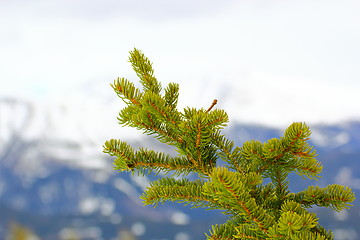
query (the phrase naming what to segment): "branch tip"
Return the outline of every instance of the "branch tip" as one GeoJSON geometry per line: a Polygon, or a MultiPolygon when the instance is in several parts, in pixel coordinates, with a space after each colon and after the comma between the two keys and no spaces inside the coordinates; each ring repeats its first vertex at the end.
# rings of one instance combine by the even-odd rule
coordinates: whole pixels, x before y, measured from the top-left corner
{"type": "Polygon", "coordinates": [[[206,112],[212,111],[211,110],[217,103],[217,99],[214,99],[211,106],[208,108],[206,112]]]}

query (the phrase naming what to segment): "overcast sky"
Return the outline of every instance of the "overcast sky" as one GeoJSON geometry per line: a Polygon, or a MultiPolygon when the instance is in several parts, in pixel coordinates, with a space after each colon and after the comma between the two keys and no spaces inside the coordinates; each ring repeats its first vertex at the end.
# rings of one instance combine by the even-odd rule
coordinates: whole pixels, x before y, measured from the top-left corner
{"type": "Polygon", "coordinates": [[[330,122],[360,118],[360,2],[356,0],[331,1],[327,0],[317,1],[250,0],[246,1],[232,0],[213,1],[205,0],[184,0],[180,1],[162,0],[104,0],[100,1],[84,0],[34,0],[30,1],[12,0],[1,0],[0,5],[0,96],[17,96],[42,99],[57,95],[92,81],[100,81],[107,85],[120,75],[136,80],[128,61],[128,51],[135,47],[141,49],[154,64],[155,73],[161,82],[180,82],[182,104],[207,108],[215,97],[219,100],[218,107],[225,108],[231,117],[239,120],[283,124],[294,121],[330,122]]]}

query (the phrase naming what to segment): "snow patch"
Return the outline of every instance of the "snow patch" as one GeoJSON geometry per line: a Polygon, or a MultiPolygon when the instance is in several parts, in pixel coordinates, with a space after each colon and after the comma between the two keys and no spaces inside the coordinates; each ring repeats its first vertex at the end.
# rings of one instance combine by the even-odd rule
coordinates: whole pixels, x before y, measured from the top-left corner
{"type": "Polygon", "coordinates": [[[146,231],[146,227],[143,223],[139,222],[134,223],[131,227],[131,230],[132,232],[135,236],[139,236],[143,235],[146,231]]]}
{"type": "Polygon", "coordinates": [[[189,234],[188,234],[184,232],[180,232],[175,235],[175,240],[189,240],[191,239],[189,234]]]}
{"type": "Polygon", "coordinates": [[[349,218],[349,214],[347,210],[345,209],[340,212],[334,212],[335,219],[339,221],[345,221],[349,218]]]}
{"type": "Polygon", "coordinates": [[[102,229],[100,227],[94,226],[88,226],[90,227],[85,227],[80,230],[82,231],[79,231],[80,238],[83,239],[101,239],[102,233],[102,229]]]}
{"type": "Polygon", "coordinates": [[[141,203],[139,198],[140,194],[133,185],[132,185],[125,180],[121,178],[118,178],[113,181],[114,188],[115,187],[119,190],[124,193],[134,202],[138,204],[142,204],[141,203]]]}
{"type": "Polygon", "coordinates": [[[58,183],[54,182],[50,182],[49,184],[43,185],[39,187],[38,192],[40,199],[44,204],[48,204],[58,198],[59,194],[61,191],[59,188],[59,187],[58,183]]]}
{"type": "Polygon", "coordinates": [[[357,233],[354,229],[350,228],[337,228],[333,230],[334,235],[334,239],[341,240],[356,240],[360,239],[357,237],[359,237],[357,233]]]}
{"type": "Polygon", "coordinates": [[[94,170],[96,171],[92,172],[91,176],[91,180],[94,182],[98,183],[102,183],[102,184],[107,182],[111,174],[107,171],[99,170],[94,170]]]}
{"type": "Polygon", "coordinates": [[[85,214],[91,214],[95,212],[99,207],[99,199],[95,198],[89,197],[81,200],[79,208],[82,213],[85,214]]]}
{"type": "Polygon", "coordinates": [[[346,144],[350,141],[351,138],[349,134],[345,132],[342,132],[340,133],[334,137],[334,141],[338,147],[339,146],[346,144]]]}
{"type": "Polygon", "coordinates": [[[339,171],[335,178],[335,183],[346,186],[348,186],[351,188],[356,189],[360,189],[360,179],[358,178],[354,178],[353,175],[353,171],[351,168],[347,167],[341,167],[339,171]]]}
{"type": "Polygon", "coordinates": [[[110,218],[110,222],[115,225],[117,225],[121,223],[123,219],[121,215],[117,213],[115,213],[111,215],[110,218]]]}
{"type": "Polygon", "coordinates": [[[131,178],[133,182],[143,190],[145,190],[148,186],[149,188],[150,182],[150,181],[148,177],[146,176],[132,175],[131,178]]]}
{"type": "Polygon", "coordinates": [[[171,215],[170,220],[171,222],[177,225],[186,225],[190,223],[190,217],[186,214],[182,212],[178,211],[176,211],[171,215]]]}
{"type": "Polygon", "coordinates": [[[111,216],[115,211],[116,204],[115,203],[113,199],[108,198],[88,197],[83,199],[82,199],[79,205],[79,207],[80,211],[84,214],[90,214],[94,213],[98,211],[104,216],[111,216]]]}
{"type": "Polygon", "coordinates": [[[113,214],[115,210],[116,205],[114,200],[109,198],[103,200],[101,205],[100,208],[100,213],[104,216],[109,216],[113,214]]]}
{"type": "Polygon", "coordinates": [[[351,139],[351,138],[350,134],[346,132],[342,132],[338,133],[335,135],[331,135],[328,133],[320,131],[316,129],[313,129],[312,131],[311,140],[317,145],[323,147],[338,147],[347,144],[351,139]]]}

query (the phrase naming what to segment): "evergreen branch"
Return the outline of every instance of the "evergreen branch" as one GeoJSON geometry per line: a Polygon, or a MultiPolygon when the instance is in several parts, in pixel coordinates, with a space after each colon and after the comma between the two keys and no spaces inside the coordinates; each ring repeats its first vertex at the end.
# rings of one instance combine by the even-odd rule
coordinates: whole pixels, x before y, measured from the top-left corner
{"type": "Polygon", "coordinates": [[[181,120],[181,117],[179,113],[179,112],[173,110],[160,95],[154,93],[150,91],[149,91],[144,94],[144,95],[141,102],[145,109],[151,113],[159,120],[171,126],[177,127],[177,123],[178,125],[181,120]]]}
{"type": "MultiPolygon", "coordinates": [[[[259,172],[264,172],[266,177],[271,177],[271,172],[278,171],[275,169],[282,169],[280,170],[289,172],[294,171],[301,176],[305,176],[311,179],[317,179],[322,170],[322,164],[315,159],[317,155],[314,149],[307,144],[306,142],[311,133],[308,127],[303,123],[293,123],[285,132],[284,137],[278,139],[274,138],[269,140],[263,144],[263,147],[259,148],[260,151],[256,151],[258,155],[257,159],[261,159],[263,163],[258,165],[260,166],[259,172]]],[[[248,153],[247,153],[247,158],[255,157],[248,153]]],[[[262,143],[258,143],[259,147],[262,143]]]]}
{"type": "Polygon", "coordinates": [[[170,124],[167,124],[160,120],[155,116],[148,111],[147,112],[144,108],[140,108],[136,106],[130,105],[120,111],[118,119],[120,124],[127,126],[133,127],[139,130],[141,130],[145,133],[151,135],[155,134],[160,141],[168,143],[174,146],[177,146],[183,143],[181,136],[180,129],[175,127],[170,124]]]}
{"type": "Polygon", "coordinates": [[[251,189],[251,185],[256,185],[262,182],[258,175],[253,175],[253,177],[243,175],[239,173],[229,171],[225,168],[219,166],[212,171],[210,176],[211,180],[204,185],[204,193],[214,197],[214,199],[220,203],[225,203],[230,206],[232,211],[239,212],[250,222],[252,222],[265,232],[268,227],[272,225],[273,221],[272,217],[268,215],[264,209],[256,203],[255,199],[250,195],[251,189]],[[253,180],[249,182],[251,178],[253,180]],[[254,179],[258,178],[258,180],[254,179]]]}
{"type": "Polygon", "coordinates": [[[236,227],[237,233],[237,234],[233,236],[236,238],[244,239],[261,240],[268,239],[268,234],[263,231],[259,229],[256,229],[256,226],[253,224],[244,223],[236,227]]]}
{"type": "Polygon", "coordinates": [[[121,171],[136,171],[141,174],[148,174],[152,171],[168,173],[166,172],[174,171],[174,174],[187,174],[195,170],[194,165],[185,157],[172,157],[167,154],[141,148],[136,152],[131,146],[126,143],[119,140],[113,139],[105,142],[104,148],[104,152],[117,157],[114,162],[114,169],[121,171]]]}
{"type": "Polygon", "coordinates": [[[174,109],[176,108],[178,102],[179,90],[179,85],[175,83],[169,83],[165,90],[164,98],[166,102],[166,105],[174,109]]]}
{"type": "Polygon", "coordinates": [[[196,149],[196,156],[197,162],[201,162],[203,158],[202,157],[203,154],[200,143],[201,145],[202,131],[201,124],[199,123],[198,122],[197,127],[196,131],[197,131],[195,147],[196,149]]]}
{"type": "Polygon", "coordinates": [[[118,140],[112,139],[110,140],[105,142],[103,151],[105,153],[107,153],[112,156],[117,156],[117,157],[114,161],[115,169],[122,171],[127,171],[132,169],[131,165],[133,161],[134,157],[134,150],[130,145],[125,142],[118,140]]]}
{"type": "Polygon", "coordinates": [[[224,110],[220,109],[216,109],[210,112],[206,112],[206,121],[204,125],[206,127],[214,129],[214,130],[221,129],[226,126],[229,119],[227,114],[224,110]]]}
{"type": "Polygon", "coordinates": [[[126,158],[124,159],[129,159],[133,158],[134,154],[133,155],[134,150],[130,145],[125,142],[119,140],[113,139],[106,141],[104,145],[103,146],[103,152],[108,154],[111,156],[116,156],[121,157],[119,156],[126,158]]]}
{"type": "Polygon", "coordinates": [[[152,114],[158,119],[162,121],[172,122],[175,124],[174,120],[170,119],[170,118],[169,114],[170,110],[166,105],[166,103],[160,95],[150,91],[146,91],[142,100],[142,101],[144,108],[152,114]]]}
{"type": "Polygon", "coordinates": [[[267,166],[271,165],[270,163],[266,162],[266,159],[263,153],[263,144],[259,141],[252,140],[244,143],[242,147],[239,149],[241,156],[243,160],[241,164],[243,168],[248,169],[248,171],[255,171],[259,173],[263,173],[267,168],[267,166]]]}
{"type": "Polygon", "coordinates": [[[137,127],[138,126],[134,124],[135,120],[135,116],[138,112],[138,106],[132,105],[128,105],[127,107],[122,109],[119,113],[118,117],[117,118],[119,124],[121,125],[133,127],[137,127]]]}
{"type": "Polygon", "coordinates": [[[263,144],[262,150],[262,154],[265,159],[265,161],[269,161],[273,164],[283,164],[283,160],[282,158],[287,151],[284,149],[283,144],[281,140],[276,138],[272,138],[263,144]]]}
{"type": "Polygon", "coordinates": [[[316,232],[316,228],[315,228],[318,224],[316,216],[314,213],[310,213],[302,207],[299,203],[292,201],[286,201],[281,207],[281,215],[278,221],[277,232],[282,235],[288,236],[292,239],[297,236],[298,232],[308,232],[308,234],[312,234],[312,233],[316,232]]]}
{"type": "Polygon", "coordinates": [[[295,122],[290,125],[285,131],[284,136],[282,139],[285,144],[285,148],[287,148],[293,152],[301,152],[305,145],[311,134],[311,131],[309,127],[304,123],[295,122]]]}
{"type": "Polygon", "coordinates": [[[156,134],[158,139],[162,141],[163,142],[169,142],[173,144],[176,143],[180,143],[182,142],[181,138],[178,138],[177,134],[174,134],[174,132],[167,131],[167,129],[164,129],[165,125],[150,113],[146,111],[147,112],[142,112],[143,117],[142,118],[143,120],[136,123],[140,126],[142,126],[145,130],[147,134],[156,134]]]}
{"type": "MultiPolygon", "coordinates": [[[[334,238],[334,236],[332,231],[328,230],[327,230],[322,226],[318,224],[317,226],[313,228],[313,231],[318,237],[319,235],[324,237],[325,238],[320,238],[318,239],[333,240],[334,238]]],[[[316,240],[319,238],[315,238],[316,240]]]]}
{"type": "Polygon", "coordinates": [[[237,227],[245,222],[243,218],[239,217],[233,217],[235,218],[229,220],[225,223],[220,225],[217,224],[212,226],[212,228],[210,231],[210,235],[206,234],[208,240],[233,240],[235,235],[239,232],[235,230],[237,227]]]}
{"type": "Polygon", "coordinates": [[[317,224],[317,219],[313,215],[306,213],[301,215],[295,212],[291,211],[283,212],[278,222],[278,227],[277,229],[278,233],[289,239],[311,239],[315,240],[320,238],[321,239],[325,239],[327,235],[323,235],[318,233],[315,227],[317,224]],[[306,237],[307,238],[301,238],[306,237]]]}
{"type": "Polygon", "coordinates": [[[283,137],[271,139],[264,143],[257,141],[247,141],[240,147],[235,147],[233,142],[222,135],[220,130],[228,124],[228,114],[223,110],[213,109],[217,102],[215,99],[208,109],[185,108],[182,113],[177,110],[179,91],[179,85],[171,82],[164,90],[164,95],[160,94],[162,87],[155,77],[151,62],[141,51],[134,49],[130,54],[129,60],[143,87],[143,93],[125,78],[117,78],[111,86],[118,96],[128,105],[120,111],[118,118],[120,124],[138,129],[149,135],[154,135],[161,142],[174,146],[180,155],[176,158],[164,153],[142,148],[135,150],[124,141],[111,139],[105,142],[103,152],[116,157],[113,168],[122,171],[130,171],[148,175],[151,171],[168,173],[170,172],[177,176],[197,172],[201,180],[190,181],[186,179],[165,178],[152,182],[142,196],[145,204],[157,205],[169,201],[180,202],[197,207],[205,207],[209,209],[220,209],[233,217],[224,224],[213,226],[209,239],[286,239],[332,240],[334,235],[318,224],[316,215],[305,210],[313,205],[328,207],[336,211],[348,208],[356,198],[350,188],[337,185],[330,185],[324,188],[312,186],[299,193],[290,193],[288,189],[288,173],[294,172],[301,176],[316,179],[322,171],[322,165],[316,159],[316,151],[307,142],[311,134],[310,128],[304,123],[293,123],[285,131],[283,137]],[[228,164],[223,167],[215,167],[219,157],[228,164]],[[270,178],[271,183],[263,184],[265,178],[270,178]]]}
{"type": "Polygon", "coordinates": [[[308,231],[304,232],[300,231],[300,232],[293,235],[291,239],[297,240],[301,240],[305,239],[310,240],[329,240],[333,239],[332,235],[328,236],[321,235],[321,234],[308,231]]]}
{"type": "Polygon", "coordinates": [[[216,164],[217,157],[216,154],[216,149],[214,145],[211,141],[210,135],[215,131],[216,126],[213,124],[209,126],[209,115],[202,109],[199,110],[188,108],[184,110],[183,116],[185,119],[179,127],[182,128],[184,133],[181,139],[185,142],[179,146],[182,150],[184,152],[188,155],[195,161],[197,166],[199,166],[199,169],[203,174],[208,175],[211,170],[216,164]]]}
{"type": "Polygon", "coordinates": [[[273,212],[271,213],[275,216],[277,216],[279,210],[274,207],[278,201],[278,198],[274,186],[271,182],[265,185],[261,185],[253,189],[253,191],[252,195],[256,200],[257,204],[260,205],[269,212],[273,212]]]}
{"type": "Polygon", "coordinates": [[[161,139],[165,138],[167,140],[171,139],[171,141],[175,142],[179,142],[179,138],[174,135],[179,135],[176,127],[177,121],[181,121],[180,115],[173,111],[169,114],[169,108],[165,107],[165,103],[160,96],[151,92],[146,92],[140,101],[139,105],[130,105],[120,111],[118,119],[120,124],[129,126],[134,127],[140,130],[144,130],[148,134],[158,134],[158,137],[161,139]],[[163,129],[171,127],[172,132],[167,129],[163,129]],[[178,134],[171,134],[175,132],[178,134]]]}
{"type": "Polygon", "coordinates": [[[129,105],[131,103],[137,105],[138,105],[142,95],[139,89],[136,88],[133,83],[124,78],[117,78],[111,86],[117,94],[123,101],[129,105]]]}
{"type": "Polygon", "coordinates": [[[296,171],[297,174],[301,176],[305,176],[311,179],[317,180],[317,179],[322,171],[323,167],[320,162],[313,158],[305,158],[299,157],[301,158],[295,158],[293,162],[292,163],[294,167],[293,167],[296,171]]]}
{"type": "Polygon", "coordinates": [[[285,201],[281,208],[281,215],[276,225],[272,226],[269,230],[269,234],[270,238],[276,239],[281,236],[281,239],[311,239],[315,240],[320,239],[333,239],[332,233],[327,231],[323,228],[318,225],[318,220],[315,213],[310,213],[302,207],[302,205],[294,201],[285,201]]]}
{"type": "Polygon", "coordinates": [[[217,155],[224,161],[229,163],[230,165],[229,167],[239,172],[244,173],[244,169],[243,168],[240,164],[241,164],[241,157],[240,148],[236,147],[234,150],[234,141],[227,139],[223,134],[222,136],[220,130],[216,130],[210,135],[211,139],[211,142],[218,148],[217,155]]]}
{"type": "MultiPolygon", "coordinates": [[[[117,119],[121,125],[132,127],[142,131],[147,134],[159,134],[160,136],[161,132],[156,128],[160,125],[159,124],[158,122],[154,123],[151,119],[151,117],[150,113],[143,109],[142,106],[138,105],[130,105],[121,110],[117,119]]],[[[165,131],[164,134],[162,135],[165,135],[165,131]]]]}
{"type": "Polygon", "coordinates": [[[161,90],[161,85],[157,80],[154,75],[154,71],[152,67],[152,64],[148,58],[139,50],[135,48],[134,49],[134,50],[130,52],[129,62],[131,62],[133,68],[140,80],[140,81],[144,88],[144,91],[151,91],[159,94],[161,90]]]}
{"type": "Polygon", "coordinates": [[[160,203],[164,203],[168,201],[183,203],[186,205],[190,204],[194,207],[208,207],[213,205],[212,200],[202,193],[202,189],[204,182],[200,180],[190,181],[184,178],[178,180],[173,178],[161,178],[160,180],[154,181],[150,183],[150,187],[148,187],[140,198],[144,201],[144,205],[154,205],[155,207],[160,203]]]}
{"type": "Polygon", "coordinates": [[[338,212],[344,209],[348,209],[348,208],[353,205],[348,203],[355,201],[355,195],[350,188],[335,184],[331,184],[324,188],[321,188],[317,186],[310,186],[305,190],[293,195],[293,199],[301,204],[305,206],[317,205],[323,207],[329,207],[333,210],[338,211],[338,212]]]}
{"type": "MultiPolygon", "coordinates": [[[[278,170],[273,174],[275,175],[271,177],[272,179],[272,183],[273,183],[275,187],[275,190],[277,201],[273,203],[275,203],[275,208],[279,208],[287,198],[289,191],[288,189],[289,183],[287,179],[288,174],[286,173],[288,172],[278,170]]],[[[278,213],[276,213],[276,217],[278,217],[278,213]]]]}
{"type": "Polygon", "coordinates": [[[136,162],[134,164],[134,168],[141,169],[145,168],[148,169],[153,169],[157,172],[164,172],[166,173],[174,170],[176,175],[183,174],[187,174],[192,171],[196,170],[191,162],[185,157],[173,157],[167,154],[160,152],[156,152],[152,150],[148,150],[141,147],[135,154],[135,158],[136,162]]]}

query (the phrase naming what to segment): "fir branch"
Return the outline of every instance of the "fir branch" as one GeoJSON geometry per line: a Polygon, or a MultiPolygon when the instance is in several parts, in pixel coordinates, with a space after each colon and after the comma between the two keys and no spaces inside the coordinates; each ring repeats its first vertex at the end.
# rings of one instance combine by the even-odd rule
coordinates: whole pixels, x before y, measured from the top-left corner
{"type": "Polygon", "coordinates": [[[278,221],[278,226],[277,231],[281,234],[292,238],[296,237],[299,232],[308,232],[308,234],[315,233],[317,228],[315,228],[318,224],[316,216],[314,213],[310,213],[303,208],[299,203],[292,201],[286,201],[281,207],[281,215],[278,221]]]}
{"type": "Polygon", "coordinates": [[[297,174],[301,176],[305,176],[311,179],[317,180],[317,179],[322,171],[323,167],[320,162],[313,158],[308,158],[298,157],[300,158],[296,158],[292,161],[293,167],[296,171],[297,174]]]}
{"type": "Polygon", "coordinates": [[[289,185],[288,178],[287,180],[288,173],[284,171],[279,170],[275,172],[274,172],[272,177],[271,175],[272,181],[273,185],[274,184],[276,192],[278,197],[282,199],[286,199],[285,198],[289,192],[288,189],[289,185]]]}
{"type": "Polygon", "coordinates": [[[140,91],[140,90],[135,87],[133,83],[124,78],[117,78],[111,86],[117,94],[123,101],[129,105],[130,103],[138,105],[142,95],[140,91]]]}
{"type": "Polygon", "coordinates": [[[234,217],[226,222],[226,223],[219,225],[217,224],[212,226],[212,228],[210,232],[210,235],[206,234],[208,240],[233,240],[235,235],[239,232],[235,229],[240,225],[242,224],[246,221],[243,218],[239,217],[234,217]]]}
{"type": "MultiPolygon", "coordinates": [[[[293,123],[285,132],[284,137],[278,139],[274,138],[267,141],[260,147],[261,143],[258,143],[258,151],[254,151],[258,154],[257,160],[259,158],[262,162],[259,166],[259,172],[264,172],[264,177],[271,177],[271,173],[278,170],[290,172],[294,171],[301,176],[305,176],[311,179],[317,179],[322,170],[322,164],[314,158],[317,156],[315,150],[306,143],[311,133],[308,127],[303,123],[293,123]]],[[[245,152],[247,159],[257,156],[252,155],[253,151],[251,148],[250,151],[245,152]]]]}
{"type": "Polygon", "coordinates": [[[252,140],[244,143],[242,147],[239,149],[241,156],[240,162],[241,161],[242,168],[248,169],[250,171],[255,171],[259,173],[262,173],[268,168],[266,167],[272,164],[267,163],[263,153],[263,144],[259,141],[252,140]]]}
{"type": "Polygon", "coordinates": [[[310,129],[305,123],[298,122],[290,125],[285,131],[284,136],[282,139],[286,143],[284,147],[293,152],[301,152],[305,145],[311,134],[311,130],[310,129]]]}
{"type": "Polygon", "coordinates": [[[133,127],[138,127],[136,126],[138,125],[134,124],[135,120],[134,116],[138,113],[138,107],[134,105],[130,105],[125,108],[124,108],[120,111],[118,116],[117,119],[119,124],[121,125],[133,127]]]}
{"type": "MultiPolygon", "coordinates": [[[[227,169],[222,167],[218,167],[213,170],[210,176],[211,181],[207,182],[204,186],[204,193],[210,196],[214,196],[214,199],[220,203],[225,203],[230,206],[232,211],[238,212],[244,216],[249,222],[252,222],[256,225],[262,230],[266,232],[266,229],[273,224],[273,218],[267,214],[263,208],[257,204],[255,200],[250,194],[251,189],[251,185],[256,185],[260,183],[260,178],[257,180],[248,176],[239,173],[233,172],[228,171],[227,169]],[[248,181],[252,179],[251,183],[248,181]]],[[[252,175],[255,177],[260,175],[252,175]]]]}
{"type": "Polygon", "coordinates": [[[104,152],[117,157],[114,162],[114,170],[125,171],[130,171],[137,172],[142,175],[147,174],[154,170],[156,173],[163,172],[167,173],[173,170],[175,175],[183,174],[187,174],[191,172],[196,170],[195,166],[185,157],[173,157],[167,154],[141,148],[137,152],[129,145],[125,142],[118,140],[113,139],[105,142],[104,147],[104,152]]]}
{"type": "Polygon", "coordinates": [[[160,203],[164,203],[168,201],[183,203],[186,205],[190,205],[193,207],[203,207],[210,208],[218,207],[213,202],[213,200],[206,195],[203,194],[203,187],[204,181],[199,180],[191,181],[184,178],[180,179],[170,178],[162,178],[158,180],[151,182],[149,187],[148,187],[140,198],[142,199],[145,205],[154,205],[155,207],[160,203]]]}
{"type": "Polygon", "coordinates": [[[154,169],[157,173],[162,172],[168,173],[166,172],[174,171],[174,175],[184,174],[188,174],[191,172],[196,170],[191,162],[185,157],[173,157],[167,154],[160,152],[156,152],[152,150],[148,150],[140,147],[139,151],[136,151],[135,156],[134,168],[135,168],[143,172],[143,169],[148,169],[146,170],[154,169]]]}
{"type": "Polygon", "coordinates": [[[175,83],[169,83],[165,90],[164,98],[166,102],[166,105],[174,109],[176,108],[178,102],[179,90],[179,85],[175,83]]]}
{"type": "Polygon", "coordinates": [[[155,93],[160,93],[161,89],[161,85],[157,80],[154,75],[154,71],[152,67],[152,64],[148,58],[139,50],[135,48],[134,49],[134,50],[130,52],[129,62],[131,62],[133,68],[137,75],[140,79],[140,81],[144,88],[144,91],[151,91],[155,93]]]}
{"type": "Polygon", "coordinates": [[[177,146],[182,143],[181,135],[181,129],[177,127],[172,123],[164,122],[164,119],[160,119],[153,114],[141,107],[130,105],[120,111],[118,119],[120,124],[127,126],[133,127],[139,130],[141,130],[146,134],[152,135],[156,135],[156,138],[163,142],[169,143],[170,145],[177,146]]]}
{"type": "Polygon", "coordinates": [[[261,240],[268,239],[268,234],[263,231],[259,229],[256,229],[256,226],[253,224],[244,223],[236,227],[237,232],[238,233],[233,236],[236,238],[242,239],[261,240]]]}
{"type": "Polygon", "coordinates": [[[220,109],[216,109],[210,112],[207,112],[206,121],[205,126],[206,126],[215,130],[225,128],[223,127],[227,126],[228,121],[229,121],[227,113],[224,110],[220,109]]]}
{"type": "Polygon", "coordinates": [[[132,165],[134,157],[134,150],[130,145],[125,142],[118,140],[112,139],[110,140],[105,142],[104,146],[102,147],[104,148],[103,152],[108,154],[112,156],[117,156],[117,157],[114,161],[114,165],[115,165],[114,169],[121,171],[125,171],[132,170],[132,165]]]}
{"type": "Polygon", "coordinates": [[[228,139],[223,135],[221,134],[220,130],[216,130],[210,135],[211,139],[211,141],[217,148],[218,149],[217,154],[222,160],[230,164],[230,166],[229,167],[239,172],[244,173],[245,172],[242,166],[241,165],[241,158],[242,158],[239,146],[234,148],[234,141],[228,139]]]}
{"type": "Polygon", "coordinates": [[[248,141],[236,148],[233,142],[221,134],[220,130],[228,124],[228,114],[223,110],[213,108],[217,102],[216,99],[207,110],[187,107],[181,112],[177,110],[179,91],[179,84],[169,83],[164,90],[164,95],[160,94],[162,88],[155,76],[152,64],[141,51],[134,49],[130,54],[129,60],[143,87],[142,92],[131,82],[124,78],[117,78],[111,86],[118,96],[128,105],[120,111],[118,118],[120,124],[142,130],[145,134],[154,135],[159,141],[175,147],[179,154],[177,157],[143,148],[136,150],[124,141],[112,139],[105,142],[103,151],[114,157],[114,169],[121,171],[128,171],[144,174],[164,172],[179,176],[195,172],[199,174],[200,180],[191,181],[187,179],[163,178],[152,182],[141,198],[148,204],[156,205],[168,201],[180,202],[197,207],[204,207],[210,209],[219,209],[232,216],[225,224],[213,226],[209,239],[288,239],[333,240],[333,234],[317,223],[316,215],[308,212],[306,208],[316,205],[330,208],[336,211],[348,208],[356,198],[350,188],[337,185],[330,185],[324,188],[312,186],[298,193],[290,193],[288,189],[288,173],[293,172],[311,179],[317,179],[322,170],[322,164],[316,160],[316,151],[308,143],[311,133],[310,128],[304,123],[293,123],[285,131],[283,137],[271,139],[264,143],[257,141],[248,141]],[[218,157],[225,161],[225,167],[216,167],[218,157]],[[265,178],[270,178],[271,183],[263,184],[265,178]]]}
{"type": "Polygon", "coordinates": [[[350,188],[335,184],[331,184],[324,188],[321,188],[317,186],[310,186],[305,190],[294,195],[293,198],[296,201],[306,206],[317,205],[317,206],[328,207],[338,212],[344,209],[348,209],[353,204],[349,204],[355,200],[355,195],[350,188]]]}
{"type": "Polygon", "coordinates": [[[184,129],[182,138],[181,138],[184,143],[179,146],[186,155],[190,156],[195,162],[195,163],[205,175],[208,175],[211,170],[216,164],[217,157],[216,154],[217,149],[216,149],[211,141],[210,135],[215,131],[216,127],[214,124],[210,125],[209,120],[209,115],[201,109],[199,110],[189,108],[185,108],[183,115],[185,119],[179,127],[184,129]]]}

